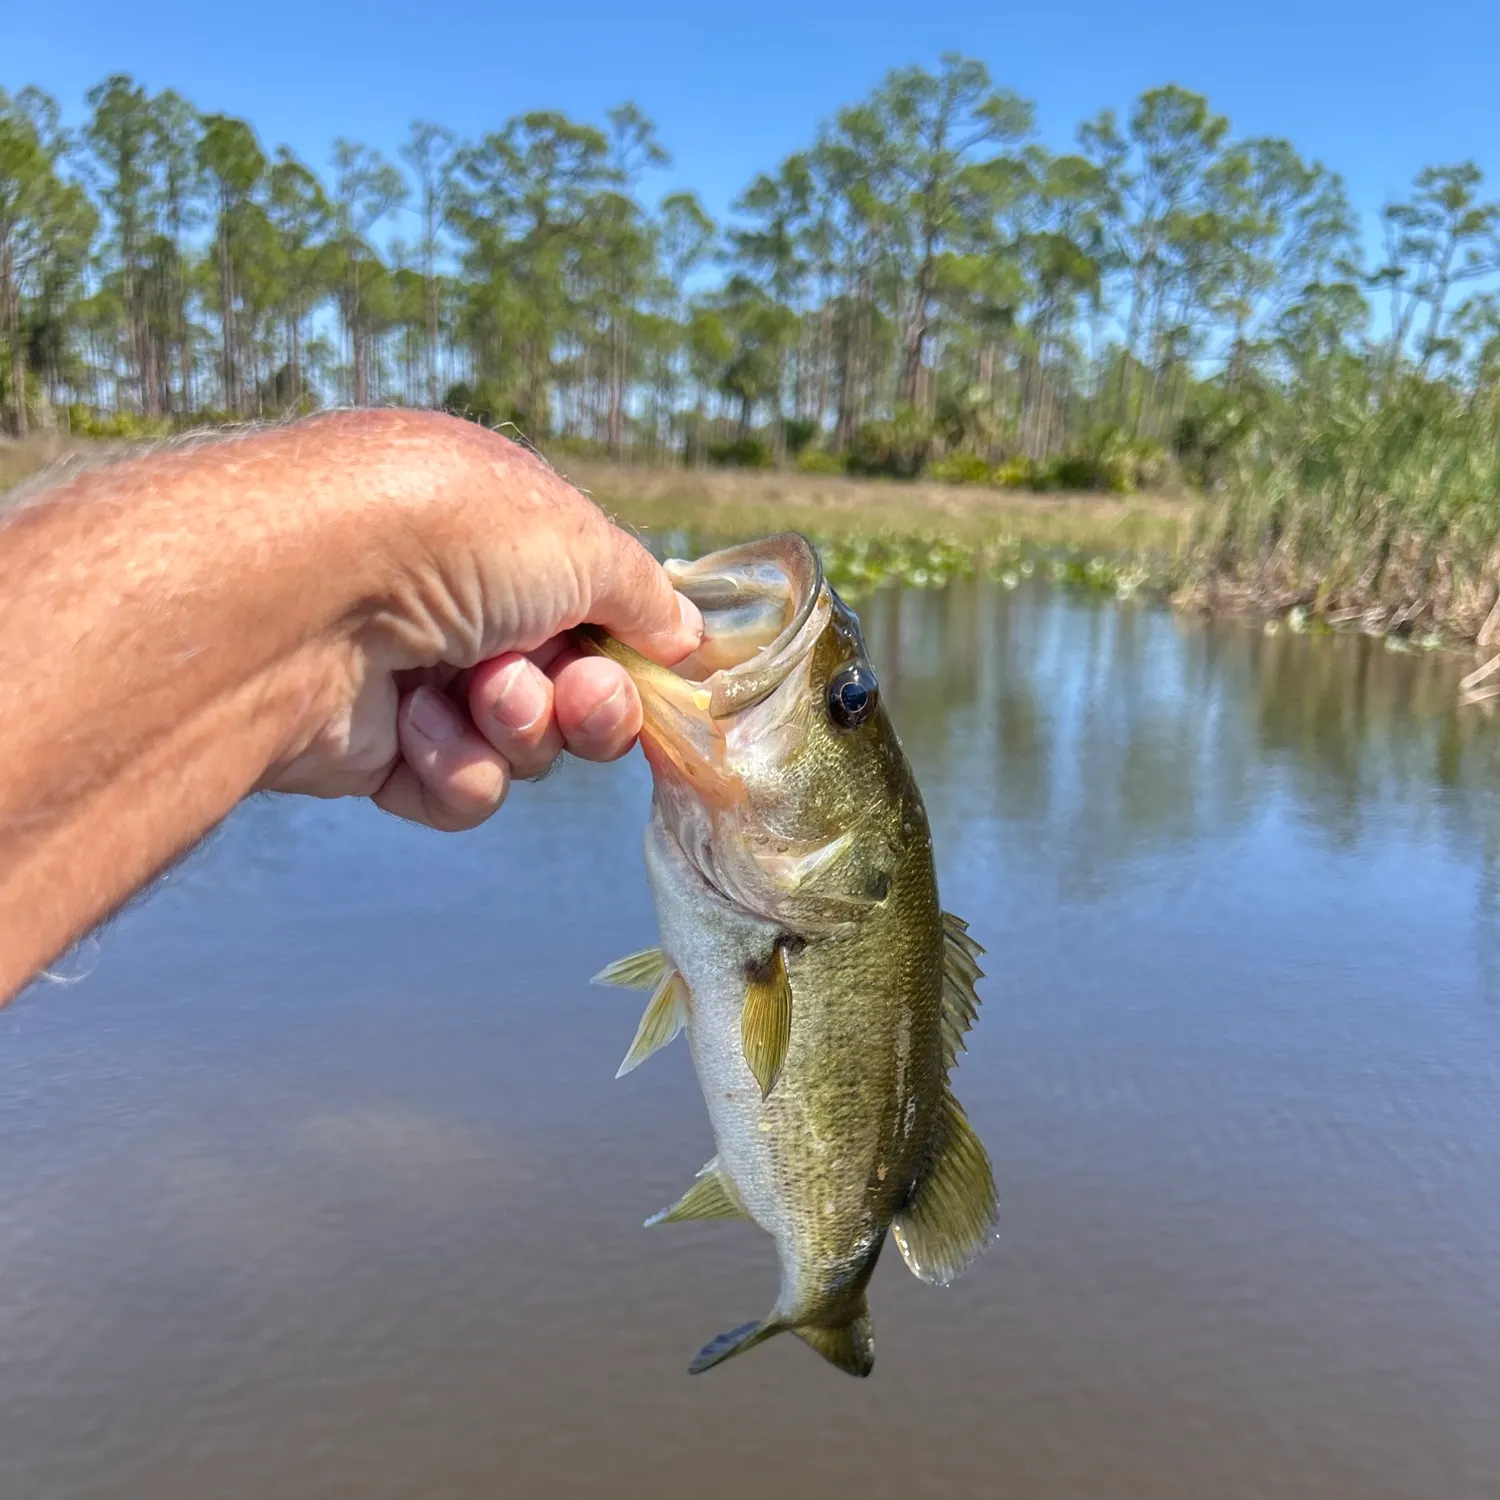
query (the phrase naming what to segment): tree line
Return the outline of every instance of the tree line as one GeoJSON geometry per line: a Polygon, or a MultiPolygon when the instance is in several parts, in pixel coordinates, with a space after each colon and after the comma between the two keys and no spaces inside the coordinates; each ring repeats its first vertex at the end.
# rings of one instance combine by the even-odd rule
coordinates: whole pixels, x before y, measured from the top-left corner
{"type": "Polygon", "coordinates": [[[0,97],[0,421],[20,436],[37,424],[120,432],[299,411],[327,402],[427,404],[516,425],[530,438],[657,460],[798,464],[808,468],[1127,486],[1177,464],[1212,485],[1238,462],[1278,463],[1298,449],[1284,433],[1314,409],[1364,422],[1416,397],[1450,411],[1492,410],[1500,362],[1500,213],[1473,162],[1428,167],[1380,216],[1379,254],[1369,255],[1340,176],[1279,138],[1237,136],[1203,96],[1171,84],[1084,122],[1064,153],[1038,143],[1033,103],[995,85],[982,62],[948,55],[937,68],[899,68],[821,128],[811,143],[749,182],[722,225],[687,191],[649,201],[644,184],[669,158],[649,118],[627,103],[594,125],[546,111],[521,114],[475,141],[418,121],[393,163],[366,145],[339,138],[322,172],[283,146],[269,151],[250,124],[117,74],[90,90],[82,128],[65,129],[57,102],[33,86],[0,97]]]}

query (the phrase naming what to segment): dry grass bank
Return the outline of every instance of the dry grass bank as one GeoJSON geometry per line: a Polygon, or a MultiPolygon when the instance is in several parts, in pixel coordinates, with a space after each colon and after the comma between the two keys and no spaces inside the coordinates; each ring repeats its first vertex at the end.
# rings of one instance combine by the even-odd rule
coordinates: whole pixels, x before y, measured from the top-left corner
{"type": "Polygon", "coordinates": [[[559,458],[556,467],[622,523],[645,528],[691,525],[714,531],[755,533],[790,527],[838,535],[878,532],[929,532],[958,538],[1007,534],[1021,540],[1121,551],[1149,549],[1175,552],[1188,541],[1200,505],[1195,500],[1156,495],[1116,497],[1093,494],[1032,494],[975,486],[857,479],[762,471],[660,469],[559,458]]]}

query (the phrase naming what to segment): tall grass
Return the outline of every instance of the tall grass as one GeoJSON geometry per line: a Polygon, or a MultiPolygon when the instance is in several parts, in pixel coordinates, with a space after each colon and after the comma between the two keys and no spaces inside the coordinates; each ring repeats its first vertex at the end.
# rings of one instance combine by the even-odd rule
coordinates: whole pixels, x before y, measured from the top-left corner
{"type": "Polygon", "coordinates": [[[1210,602],[1247,602],[1270,608],[1303,607],[1325,616],[1365,614],[1370,625],[1387,630],[1435,631],[1468,639],[1480,635],[1496,603],[1500,566],[1500,387],[1488,382],[1473,389],[1407,372],[1385,380],[1373,364],[1352,361],[1342,372],[1285,394],[1263,394],[1243,436],[1228,448],[1212,501],[1204,510],[1191,570],[1192,586],[1210,602]]]}

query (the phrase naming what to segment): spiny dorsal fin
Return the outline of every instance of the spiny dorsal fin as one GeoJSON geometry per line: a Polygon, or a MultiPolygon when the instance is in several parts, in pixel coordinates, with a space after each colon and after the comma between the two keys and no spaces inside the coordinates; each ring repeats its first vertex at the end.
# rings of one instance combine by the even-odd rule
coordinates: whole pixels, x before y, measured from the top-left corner
{"type": "Polygon", "coordinates": [[[835,1327],[813,1326],[793,1326],[791,1331],[833,1365],[853,1376],[866,1377],[872,1372],[874,1360],[874,1343],[871,1322],[867,1306],[863,1306],[856,1317],[848,1323],[835,1327]]]}
{"type": "Polygon", "coordinates": [[[975,985],[979,977],[984,977],[976,958],[985,951],[967,932],[967,922],[949,913],[942,913],[944,957],[942,1035],[944,1070],[951,1069],[959,1052],[965,1049],[964,1037],[976,1018],[980,1002],[975,985]]]}
{"type": "Polygon", "coordinates": [[[682,977],[676,970],[668,970],[659,983],[640,1020],[634,1040],[616,1074],[617,1079],[630,1072],[653,1053],[670,1043],[682,1029],[687,1015],[688,989],[682,977]]]}
{"type": "Polygon", "coordinates": [[[611,963],[592,978],[591,983],[631,989],[651,990],[657,987],[667,972],[669,965],[665,954],[659,946],[627,955],[611,963]]]}
{"type": "Polygon", "coordinates": [[[983,1248],[991,1233],[996,1213],[996,1195],[991,1168],[986,1153],[956,1099],[946,1091],[933,1160],[905,1207],[892,1223],[892,1234],[910,1270],[922,1281],[944,1285],[956,1279],[983,1248]]]}
{"type": "Polygon", "coordinates": [[[720,1167],[717,1155],[701,1168],[693,1184],[677,1202],[645,1221],[645,1227],[653,1227],[658,1224],[686,1221],[746,1217],[735,1191],[720,1167]]]}
{"type": "Polygon", "coordinates": [[[763,1100],[772,1091],[783,1066],[790,1040],[792,995],[783,946],[779,941],[766,964],[757,966],[747,974],[747,992],[742,1011],[742,1043],[745,1060],[760,1086],[763,1100]]]}

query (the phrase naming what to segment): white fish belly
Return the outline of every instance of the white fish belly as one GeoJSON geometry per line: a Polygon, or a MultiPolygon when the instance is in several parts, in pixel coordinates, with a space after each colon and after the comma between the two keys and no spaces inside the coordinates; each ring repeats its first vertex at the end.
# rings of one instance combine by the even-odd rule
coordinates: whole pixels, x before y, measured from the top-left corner
{"type": "Polygon", "coordinates": [[[716,1141],[720,1165],[735,1187],[748,1214],[777,1241],[785,1271],[790,1271],[793,1249],[789,1216],[775,1188],[774,1143],[758,1084],[743,1056],[741,1014],[746,992],[746,964],[764,964],[781,929],[737,910],[704,885],[653,811],[645,839],[645,863],[654,895],[662,949],[685,979],[691,996],[686,1032],[716,1141]]]}

